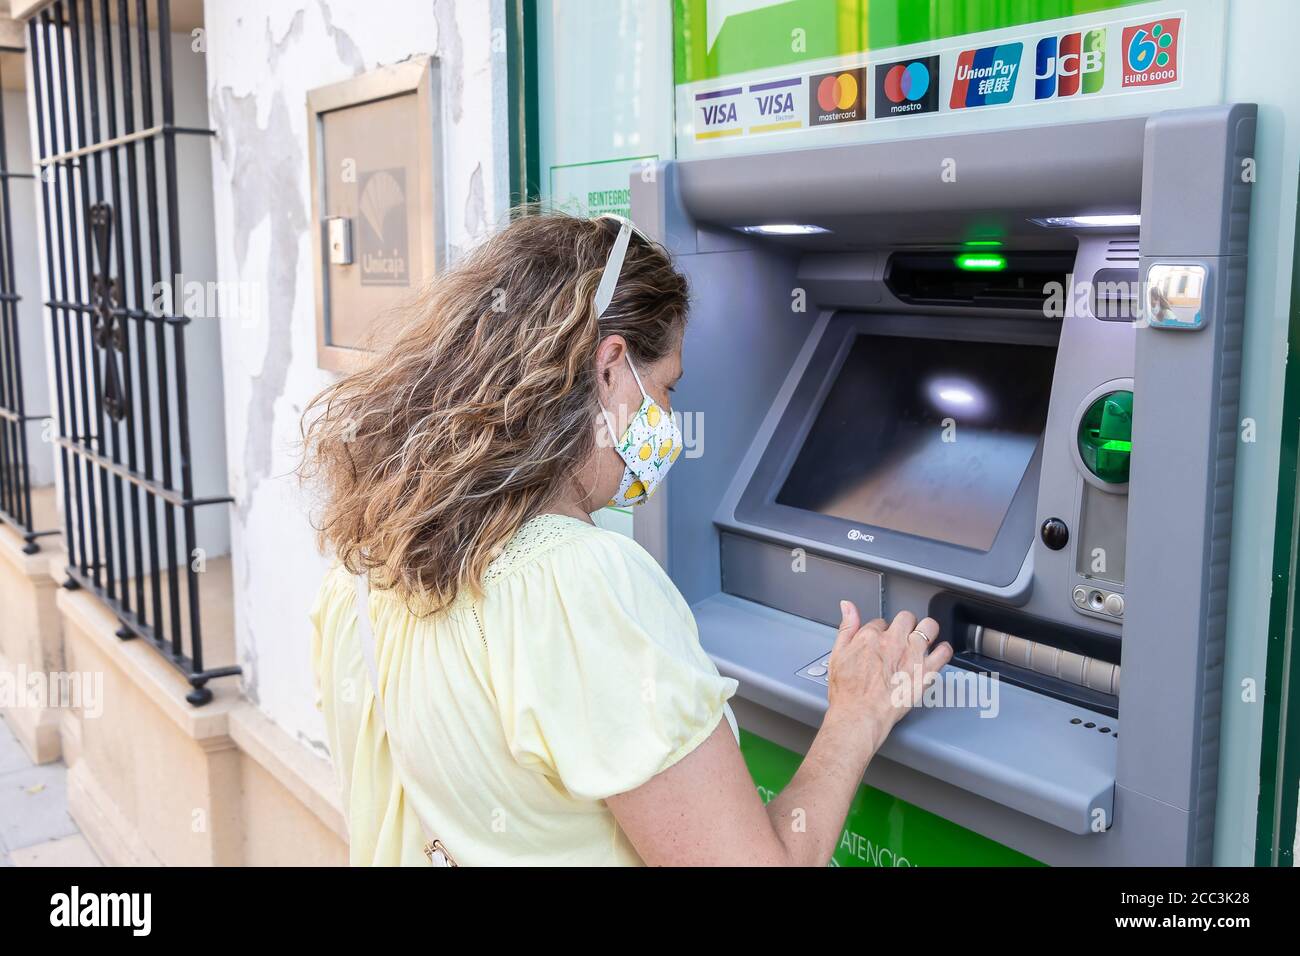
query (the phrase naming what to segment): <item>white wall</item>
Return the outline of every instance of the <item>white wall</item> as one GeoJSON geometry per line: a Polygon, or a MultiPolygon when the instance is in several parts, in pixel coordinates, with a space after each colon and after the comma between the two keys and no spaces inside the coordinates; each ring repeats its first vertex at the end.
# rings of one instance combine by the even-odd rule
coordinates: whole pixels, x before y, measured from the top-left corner
{"type": "Polygon", "coordinates": [[[507,203],[508,140],[503,8],[500,0],[370,0],[364,4],[338,0],[225,0],[205,5],[209,118],[218,135],[212,146],[219,277],[224,286],[232,282],[258,302],[251,318],[223,312],[223,357],[230,488],[237,501],[232,513],[236,633],[246,692],[281,727],[323,753],[323,725],[314,707],[309,665],[310,609],[328,561],[317,554],[304,499],[294,479],[300,416],[308,400],[332,378],[317,368],[306,110],[306,91],[420,53],[439,57],[442,81],[446,226],[449,258],[472,244],[503,216],[507,203]]]}

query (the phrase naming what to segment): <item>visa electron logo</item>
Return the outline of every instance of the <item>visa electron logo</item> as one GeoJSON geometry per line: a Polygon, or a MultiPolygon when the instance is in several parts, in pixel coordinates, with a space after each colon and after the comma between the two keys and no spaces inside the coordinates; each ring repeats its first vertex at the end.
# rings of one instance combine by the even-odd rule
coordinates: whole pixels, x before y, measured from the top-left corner
{"type": "Polygon", "coordinates": [[[862,120],[866,118],[865,99],[866,66],[854,69],[809,76],[809,124],[826,124],[862,120]]]}
{"type": "Polygon", "coordinates": [[[1024,44],[1017,42],[995,46],[963,51],[959,56],[950,99],[950,109],[1006,104],[1012,100],[1024,44]]]}
{"type": "Polygon", "coordinates": [[[789,128],[801,125],[796,113],[795,93],[801,90],[802,82],[800,77],[754,84],[748,87],[761,124],[751,128],[751,132],[771,131],[777,128],[789,128]]]}
{"type": "Polygon", "coordinates": [[[1041,38],[1036,45],[1035,99],[1042,100],[1055,96],[1066,97],[1080,92],[1086,94],[1099,92],[1103,88],[1104,79],[1106,33],[1104,28],[1081,33],[1071,33],[1060,37],[1052,36],[1041,38]]]}
{"type": "Polygon", "coordinates": [[[1181,22],[1181,18],[1173,17],[1125,28],[1122,35],[1122,44],[1124,55],[1122,83],[1123,88],[1163,85],[1178,81],[1178,38],[1181,22]]]}

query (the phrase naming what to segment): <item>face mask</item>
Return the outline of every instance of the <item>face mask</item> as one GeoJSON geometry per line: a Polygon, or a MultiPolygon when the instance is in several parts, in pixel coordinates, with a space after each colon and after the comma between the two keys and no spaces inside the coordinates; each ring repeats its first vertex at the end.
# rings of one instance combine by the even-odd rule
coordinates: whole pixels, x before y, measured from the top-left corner
{"type": "MultiPolygon", "coordinates": [[[[643,402],[621,439],[616,435],[612,419],[602,406],[602,412],[615,449],[626,464],[618,490],[607,506],[631,507],[647,501],[680,453],[682,446],[681,433],[673,417],[667,413],[648,395],[628,354],[627,360],[643,396],[643,402]]],[[[602,316],[611,303],[633,230],[648,244],[649,239],[628,220],[620,216],[606,215],[619,223],[620,228],[606,264],[594,298],[597,317],[602,316]]]]}
{"type": "Polygon", "coordinates": [[[628,355],[628,362],[643,396],[643,402],[621,438],[616,437],[612,418],[602,406],[602,413],[616,450],[625,463],[625,469],[617,491],[608,506],[630,507],[648,500],[682,450],[682,439],[680,431],[672,415],[664,411],[646,392],[635,367],[628,355]]]}

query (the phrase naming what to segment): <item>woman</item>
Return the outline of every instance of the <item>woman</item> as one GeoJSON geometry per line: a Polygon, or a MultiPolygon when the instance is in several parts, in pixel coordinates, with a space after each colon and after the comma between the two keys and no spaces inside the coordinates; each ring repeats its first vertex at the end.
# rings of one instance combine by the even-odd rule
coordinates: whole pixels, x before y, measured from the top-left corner
{"type": "Polygon", "coordinates": [[[648,497],[681,450],[669,396],[682,373],[688,289],[663,250],[616,220],[537,215],[518,219],[433,284],[414,319],[370,366],[325,390],[307,411],[305,471],[321,486],[320,537],[340,562],[324,582],[314,612],[313,666],[333,758],[343,780],[353,864],[391,865],[432,860],[471,864],[827,864],[866,764],[913,701],[891,701],[893,674],[930,674],[950,659],[948,645],[932,645],[939,625],[906,613],[862,625],[852,603],[842,602],[824,722],[795,779],[769,806],[763,806],[743,763],[729,706],[737,682],[721,677],[700,646],[690,609],[656,562],[631,539],[594,526],[589,515],[608,503],[636,504],[648,497]]]}

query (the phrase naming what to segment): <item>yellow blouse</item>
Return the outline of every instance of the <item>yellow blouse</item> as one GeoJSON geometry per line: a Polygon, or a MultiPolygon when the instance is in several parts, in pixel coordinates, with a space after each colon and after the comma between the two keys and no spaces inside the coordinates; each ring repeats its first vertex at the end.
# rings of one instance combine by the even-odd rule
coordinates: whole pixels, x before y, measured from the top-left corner
{"type": "Polygon", "coordinates": [[[424,864],[421,816],[461,865],[640,865],[640,860],[603,800],[635,788],[688,754],[725,718],[736,729],[728,704],[737,682],[722,678],[699,644],[694,618],[680,594],[651,556],[629,538],[565,516],[543,514],[524,525],[487,571],[482,599],[461,598],[439,614],[419,619],[392,593],[372,589],[369,603],[379,674],[391,732],[399,742],[405,776],[400,780],[377,712],[356,629],[354,581],[339,567],[328,574],[312,613],[314,679],[336,769],[341,777],[353,865],[424,864]]]}

